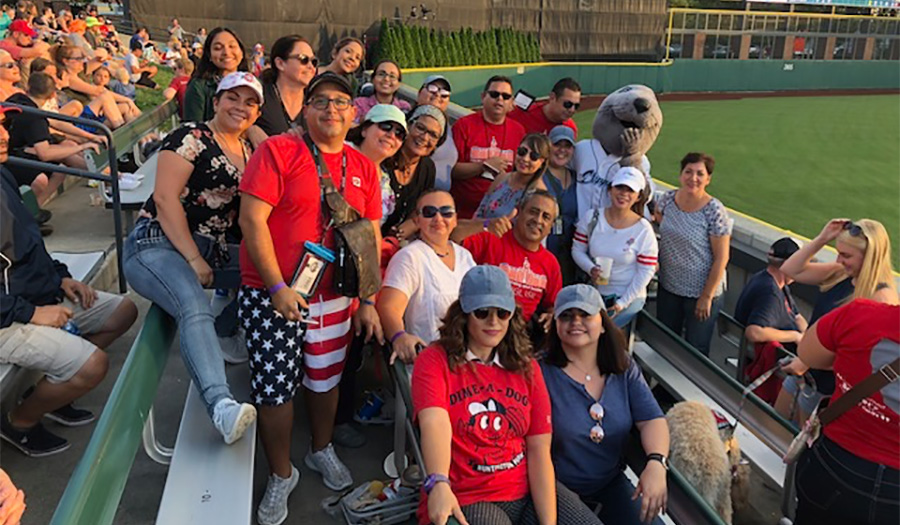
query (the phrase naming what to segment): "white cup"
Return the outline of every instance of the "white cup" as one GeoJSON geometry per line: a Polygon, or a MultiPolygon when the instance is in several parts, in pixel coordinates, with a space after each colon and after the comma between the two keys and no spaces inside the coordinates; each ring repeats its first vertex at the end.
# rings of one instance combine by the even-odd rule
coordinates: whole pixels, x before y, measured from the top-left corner
{"type": "Polygon", "coordinates": [[[613,264],[613,258],[598,256],[594,258],[595,267],[599,268],[599,276],[592,280],[594,285],[605,285],[609,284],[609,281],[613,264]]]}

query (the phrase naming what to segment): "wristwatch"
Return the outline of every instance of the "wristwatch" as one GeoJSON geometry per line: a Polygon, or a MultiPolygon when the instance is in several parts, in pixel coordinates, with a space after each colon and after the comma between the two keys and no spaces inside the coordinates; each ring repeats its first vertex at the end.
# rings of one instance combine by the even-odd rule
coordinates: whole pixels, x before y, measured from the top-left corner
{"type": "Polygon", "coordinates": [[[662,464],[666,471],[670,470],[669,469],[669,464],[668,459],[665,455],[658,453],[651,453],[646,456],[647,463],[652,460],[658,461],[662,464]]]}
{"type": "Polygon", "coordinates": [[[449,485],[450,481],[448,477],[441,474],[432,473],[427,476],[424,481],[423,488],[426,494],[430,494],[433,488],[439,483],[443,482],[449,485]]]}

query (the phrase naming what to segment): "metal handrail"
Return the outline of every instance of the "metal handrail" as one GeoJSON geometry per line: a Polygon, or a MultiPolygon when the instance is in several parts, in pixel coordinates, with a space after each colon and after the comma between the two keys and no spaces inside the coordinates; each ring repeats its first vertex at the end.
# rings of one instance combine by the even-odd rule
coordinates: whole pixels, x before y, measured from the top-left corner
{"type": "Polygon", "coordinates": [[[8,102],[0,102],[0,106],[18,108],[22,113],[99,129],[106,138],[109,155],[109,175],[87,171],[58,164],[26,159],[10,155],[8,161],[9,165],[41,170],[50,173],[57,172],[109,183],[113,191],[113,199],[115,238],[116,245],[119,288],[120,293],[127,293],[126,281],[122,269],[123,232],[121,200],[119,190],[118,167],[113,132],[105,125],[96,121],[49,112],[8,102]]]}

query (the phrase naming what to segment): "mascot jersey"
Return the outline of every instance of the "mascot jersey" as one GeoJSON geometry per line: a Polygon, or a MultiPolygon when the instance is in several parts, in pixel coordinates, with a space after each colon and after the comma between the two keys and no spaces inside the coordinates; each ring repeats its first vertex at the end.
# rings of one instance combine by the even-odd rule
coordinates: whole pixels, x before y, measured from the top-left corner
{"type": "MultiPolygon", "coordinates": [[[[598,207],[603,208],[610,206],[610,199],[607,191],[609,183],[620,167],[621,157],[607,154],[597,139],[581,140],[576,146],[573,159],[573,165],[577,175],[577,183],[576,190],[578,206],[578,216],[580,217],[587,211],[598,207]]],[[[641,159],[641,164],[639,168],[645,175],[649,187],[653,188],[650,176],[650,163],[645,154],[641,159]]]]}
{"type": "MultiPolygon", "coordinates": [[[[439,345],[432,345],[418,355],[412,377],[412,394],[416,418],[423,409],[437,407],[447,410],[452,428],[451,460],[449,474],[452,489],[461,507],[481,501],[515,501],[529,494],[526,459],[526,437],[552,433],[550,400],[540,368],[532,359],[527,374],[506,371],[495,357],[492,363],[483,363],[469,351],[466,362],[451,372],[445,351],[439,345]]],[[[422,496],[418,513],[420,523],[428,524],[427,498],[422,496]]]]}

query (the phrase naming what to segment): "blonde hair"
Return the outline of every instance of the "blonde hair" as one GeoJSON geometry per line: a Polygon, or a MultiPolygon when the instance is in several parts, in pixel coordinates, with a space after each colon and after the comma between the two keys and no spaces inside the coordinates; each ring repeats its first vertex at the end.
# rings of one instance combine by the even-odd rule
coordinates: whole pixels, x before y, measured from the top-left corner
{"type": "MultiPolygon", "coordinates": [[[[853,236],[848,229],[843,231],[836,238],[836,243],[843,243],[858,250],[864,254],[863,262],[856,280],[854,293],[848,298],[847,302],[859,298],[872,299],[877,291],[886,287],[897,292],[891,262],[891,246],[890,239],[886,230],[880,222],[869,219],[861,219],[853,223],[862,229],[862,235],[853,236]]],[[[821,285],[823,290],[829,289],[846,277],[845,272],[840,272],[821,285]]]]}

